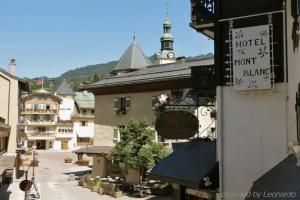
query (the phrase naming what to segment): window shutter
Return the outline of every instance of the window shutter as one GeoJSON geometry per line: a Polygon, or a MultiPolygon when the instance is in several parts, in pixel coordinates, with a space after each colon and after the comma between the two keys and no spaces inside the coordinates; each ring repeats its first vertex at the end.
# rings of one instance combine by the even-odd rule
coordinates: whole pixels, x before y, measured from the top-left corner
{"type": "Polygon", "coordinates": [[[126,97],[125,101],[126,111],[130,111],[131,107],[131,102],[129,101],[131,101],[130,98],[131,97],[126,97]]]}
{"type": "Polygon", "coordinates": [[[117,99],[114,99],[114,111],[117,112],[120,110],[120,102],[119,98],[115,98],[117,99]]]}
{"type": "Polygon", "coordinates": [[[157,97],[156,96],[152,96],[152,110],[155,110],[155,106],[157,97]]]}

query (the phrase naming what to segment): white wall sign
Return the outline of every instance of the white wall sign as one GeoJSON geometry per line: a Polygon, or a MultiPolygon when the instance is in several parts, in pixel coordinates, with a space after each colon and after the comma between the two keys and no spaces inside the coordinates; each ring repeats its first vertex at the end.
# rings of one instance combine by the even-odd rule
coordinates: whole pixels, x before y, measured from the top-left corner
{"type": "Polygon", "coordinates": [[[232,51],[233,81],[233,85],[235,90],[248,90],[271,89],[271,73],[270,48],[269,25],[262,25],[260,26],[256,26],[244,28],[232,29],[232,51]]]}

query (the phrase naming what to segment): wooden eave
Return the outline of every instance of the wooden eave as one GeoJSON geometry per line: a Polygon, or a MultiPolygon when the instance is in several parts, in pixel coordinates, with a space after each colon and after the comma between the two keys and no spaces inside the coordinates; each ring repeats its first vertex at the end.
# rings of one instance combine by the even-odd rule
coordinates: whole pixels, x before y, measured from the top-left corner
{"type": "Polygon", "coordinates": [[[96,95],[120,94],[125,93],[136,93],[143,92],[158,91],[174,89],[188,88],[192,88],[194,85],[193,86],[193,81],[190,77],[188,78],[177,79],[171,80],[167,80],[151,82],[143,83],[137,83],[125,84],[119,85],[105,86],[91,88],[87,89],[92,92],[96,95]]]}

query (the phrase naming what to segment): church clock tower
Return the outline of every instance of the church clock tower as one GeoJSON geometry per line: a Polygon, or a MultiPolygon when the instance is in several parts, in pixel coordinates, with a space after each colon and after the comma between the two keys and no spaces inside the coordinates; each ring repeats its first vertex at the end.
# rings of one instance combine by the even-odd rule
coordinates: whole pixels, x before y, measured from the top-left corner
{"type": "Polygon", "coordinates": [[[166,18],[163,24],[163,33],[160,39],[161,45],[161,50],[160,52],[155,54],[155,58],[154,60],[155,64],[162,64],[171,63],[176,61],[176,55],[173,47],[174,39],[173,34],[172,36],[171,29],[172,25],[168,18],[166,18]]]}

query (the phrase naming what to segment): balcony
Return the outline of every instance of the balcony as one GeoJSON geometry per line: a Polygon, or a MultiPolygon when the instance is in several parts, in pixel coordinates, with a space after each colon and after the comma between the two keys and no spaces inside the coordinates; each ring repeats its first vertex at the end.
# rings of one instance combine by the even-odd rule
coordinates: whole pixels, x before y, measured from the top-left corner
{"type": "Polygon", "coordinates": [[[50,139],[50,140],[53,139],[54,139],[56,132],[54,131],[29,131],[31,132],[26,132],[26,134],[27,138],[32,140],[47,139],[47,140],[50,139]]]}
{"type": "Polygon", "coordinates": [[[27,131],[26,134],[28,136],[54,136],[56,133],[56,131],[27,131]]]}
{"type": "Polygon", "coordinates": [[[57,132],[56,136],[54,137],[59,138],[72,138],[74,134],[72,133],[74,132],[57,132]]]}
{"type": "Polygon", "coordinates": [[[38,120],[30,121],[28,120],[26,124],[28,125],[37,126],[55,126],[57,125],[55,121],[48,121],[38,120]]]}
{"type": "Polygon", "coordinates": [[[56,109],[22,109],[21,112],[21,114],[48,114],[46,115],[54,114],[58,114],[58,110],[56,109]]]}
{"type": "Polygon", "coordinates": [[[214,13],[215,1],[213,0],[191,0],[191,21],[190,26],[197,31],[203,34],[212,39],[214,39],[214,23],[215,17],[214,13]]]}

